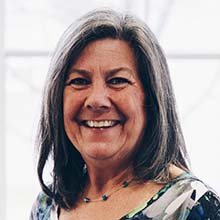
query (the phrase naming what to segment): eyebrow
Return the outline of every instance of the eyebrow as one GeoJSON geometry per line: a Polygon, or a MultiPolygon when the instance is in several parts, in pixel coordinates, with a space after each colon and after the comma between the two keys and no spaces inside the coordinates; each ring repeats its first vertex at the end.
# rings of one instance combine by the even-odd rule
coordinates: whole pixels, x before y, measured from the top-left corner
{"type": "MultiPolygon", "coordinates": [[[[119,72],[124,71],[128,73],[129,73],[129,75],[133,76],[132,72],[129,68],[125,67],[118,67],[120,68],[116,68],[111,70],[106,71],[105,74],[106,74],[110,77],[119,72]]],[[[88,76],[89,75],[93,73],[87,70],[82,69],[78,69],[74,68],[70,71],[70,75],[72,73],[79,73],[79,74],[88,76]]]]}
{"type": "Polygon", "coordinates": [[[115,74],[119,72],[124,71],[128,73],[129,73],[129,75],[133,76],[132,72],[129,68],[125,67],[122,67],[118,68],[107,71],[106,72],[109,76],[113,76],[115,74]]]}
{"type": "Polygon", "coordinates": [[[83,69],[78,69],[75,68],[71,69],[71,70],[69,74],[76,73],[78,73],[82,75],[87,75],[91,74],[91,72],[83,69]]]}

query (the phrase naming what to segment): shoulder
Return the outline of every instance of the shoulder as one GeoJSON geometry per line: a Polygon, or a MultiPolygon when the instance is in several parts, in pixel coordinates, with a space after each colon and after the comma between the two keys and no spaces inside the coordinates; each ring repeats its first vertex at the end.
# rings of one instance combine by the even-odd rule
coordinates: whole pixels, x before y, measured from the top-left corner
{"type": "Polygon", "coordinates": [[[52,206],[53,206],[53,200],[48,196],[45,193],[41,192],[40,192],[37,197],[32,207],[30,218],[30,220],[49,220],[49,218],[52,206]]]}
{"type": "Polygon", "coordinates": [[[187,220],[206,219],[220,220],[220,199],[216,194],[215,192],[211,191],[207,191],[196,203],[194,207],[192,209],[187,219],[187,220]]]}
{"type": "Polygon", "coordinates": [[[220,220],[220,199],[211,187],[210,187],[202,181],[193,175],[188,173],[181,175],[175,179],[171,188],[171,192],[173,189],[173,201],[168,207],[168,209],[174,207],[179,207],[178,209],[182,216],[185,216],[185,219],[190,220],[202,220],[207,219],[214,220],[220,220]]]}
{"type": "Polygon", "coordinates": [[[160,192],[160,196],[155,199],[149,204],[143,212],[148,218],[157,219],[177,219],[186,220],[184,219],[191,220],[202,220],[207,219],[214,220],[219,218],[196,218],[196,212],[201,211],[201,207],[203,210],[203,212],[208,212],[208,210],[213,210],[213,204],[217,204],[215,206],[216,212],[219,211],[219,199],[212,189],[200,180],[191,174],[185,173],[175,178],[163,188],[160,192]],[[210,199],[212,201],[210,204],[210,199]]]}

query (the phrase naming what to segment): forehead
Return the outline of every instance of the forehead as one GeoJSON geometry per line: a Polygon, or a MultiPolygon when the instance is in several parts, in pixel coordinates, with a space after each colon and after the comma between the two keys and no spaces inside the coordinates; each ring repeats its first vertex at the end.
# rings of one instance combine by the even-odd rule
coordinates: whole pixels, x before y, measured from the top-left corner
{"type": "Polygon", "coordinates": [[[91,68],[100,67],[105,69],[106,68],[116,68],[125,67],[130,68],[137,73],[136,59],[133,51],[129,44],[125,41],[116,39],[107,38],[105,39],[97,40],[90,43],[86,46],[75,61],[72,66],[75,68],[80,67],[87,68],[91,68]]]}
{"type": "MultiPolygon", "coordinates": [[[[132,49],[129,44],[129,43],[123,40],[116,39],[110,38],[106,38],[102,39],[99,39],[91,42],[87,44],[82,53],[86,51],[87,52],[97,52],[100,50],[98,49],[103,49],[105,51],[110,51],[114,52],[119,51],[122,53],[124,52],[133,53],[132,49]]],[[[103,50],[99,51],[102,52],[102,51],[103,50]]]]}

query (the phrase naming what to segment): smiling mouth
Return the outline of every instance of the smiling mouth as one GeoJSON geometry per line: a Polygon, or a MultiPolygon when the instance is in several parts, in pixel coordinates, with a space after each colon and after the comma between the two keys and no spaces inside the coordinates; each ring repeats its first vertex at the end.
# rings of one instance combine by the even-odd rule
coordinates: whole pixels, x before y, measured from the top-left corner
{"type": "Polygon", "coordinates": [[[103,120],[99,121],[91,120],[84,120],[80,123],[83,125],[90,128],[108,128],[116,126],[117,124],[121,124],[121,121],[117,120],[103,120]]]}

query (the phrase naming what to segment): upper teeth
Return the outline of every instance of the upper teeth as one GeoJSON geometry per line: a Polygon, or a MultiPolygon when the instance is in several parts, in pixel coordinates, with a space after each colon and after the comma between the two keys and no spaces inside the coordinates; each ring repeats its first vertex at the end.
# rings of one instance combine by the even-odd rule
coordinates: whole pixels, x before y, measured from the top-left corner
{"type": "Polygon", "coordinates": [[[85,122],[87,126],[92,127],[99,127],[97,128],[102,127],[108,127],[113,126],[116,122],[117,121],[105,120],[103,121],[87,121],[85,122]]]}

